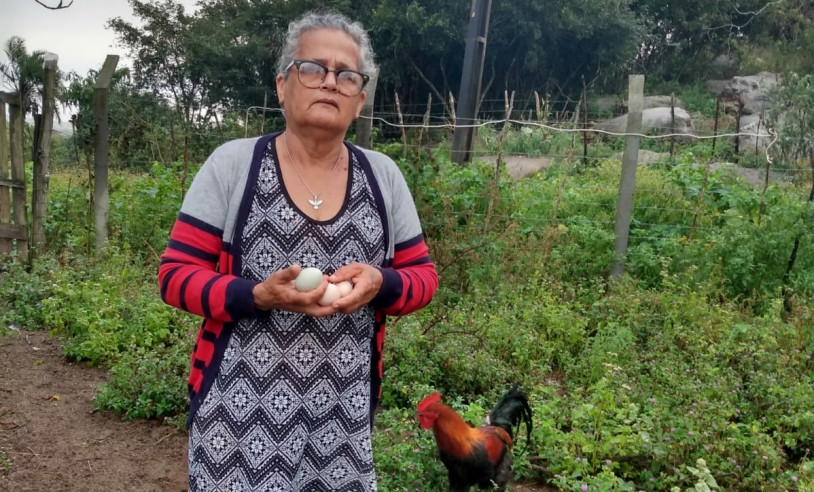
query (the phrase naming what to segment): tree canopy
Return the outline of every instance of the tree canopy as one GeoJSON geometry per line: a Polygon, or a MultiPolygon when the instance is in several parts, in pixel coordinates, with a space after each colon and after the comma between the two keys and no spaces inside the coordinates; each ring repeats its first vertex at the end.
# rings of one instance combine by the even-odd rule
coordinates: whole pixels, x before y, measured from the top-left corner
{"type": "MultiPolygon", "coordinates": [[[[134,79],[171,98],[173,103],[188,110],[258,106],[267,98],[273,101],[275,69],[279,49],[290,21],[307,10],[334,9],[362,22],[369,31],[380,67],[377,101],[390,106],[396,93],[405,106],[423,104],[429,95],[441,101],[458,92],[471,2],[462,0],[370,0],[327,2],[316,0],[290,0],[282,3],[259,0],[217,0],[200,3],[200,9],[191,15],[172,0],[128,0],[142,26],[115,19],[109,23],[134,60],[134,79]]],[[[813,35],[811,7],[802,0],[740,0],[726,3],[695,0],[677,3],[660,0],[521,0],[493,3],[484,68],[484,98],[500,100],[505,90],[573,95],[582,90],[582,79],[595,91],[618,91],[630,70],[666,80],[691,80],[706,75],[704,67],[719,54],[744,57],[754,45],[798,43],[813,35]]]]}
{"type": "MultiPolygon", "coordinates": [[[[139,114],[139,104],[146,104],[145,115],[160,107],[176,113],[167,123],[171,143],[181,134],[187,150],[191,127],[221,125],[223,116],[253,107],[276,105],[275,78],[279,53],[289,22],[308,10],[335,10],[361,22],[369,32],[380,70],[374,101],[378,108],[393,108],[396,95],[405,113],[422,114],[429,95],[434,99],[432,112],[448,114],[450,96],[458,98],[471,0],[289,0],[280,3],[267,0],[209,0],[199,2],[198,9],[191,13],[175,0],[128,0],[136,21],[113,18],[108,23],[133,63],[127,77],[118,82],[127,86],[115,96],[132,98],[130,105],[139,114]]],[[[492,3],[484,64],[481,112],[502,112],[504,91],[515,91],[521,95],[518,105],[528,104],[533,91],[560,104],[574,104],[585,84],[590,92],[622,94],[628,73],[643,73],[649,82],[698,82],[711,74],[711,61],[726,54],[740,73],[763,71],[808,73],[814,68],[814,8],[809,0],[733,0],[729,2],[645,0],[516,0],[492,3]]],[[[41,72],[41,53],[28,53],[21,38],[10,38],[5,44],[11,63],[0,67],[7,88],[36,102],[37,74],[41,72]]],[[[173,144],[176,159],[182,146],[173,144]]],[[[75,82],[84,78],[80,73],[72,78],[75,82]]]]}

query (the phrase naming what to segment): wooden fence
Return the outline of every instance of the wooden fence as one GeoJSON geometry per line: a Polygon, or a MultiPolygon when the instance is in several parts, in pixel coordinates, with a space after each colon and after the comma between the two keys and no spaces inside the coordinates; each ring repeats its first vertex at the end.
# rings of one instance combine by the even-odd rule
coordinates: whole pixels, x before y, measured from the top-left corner
{"type": "Polygon", "coordinates": [[[26,187],[24,170],[22,137],[23,133],[23,117],[19,102],[13,95],[6,93],[0,93],[0,254],[6,254],[13,253],[16,240],[16,251],[19,259],[24,262],[28,262],[28,230],[26,222],[26,187]],[[10,111],[8,122],[6,120],[7,105],[10,111]]]}
{"type": "Polygon", "coordinates": [[[27,263],[45,249],[45,237],[44,226],[46,219],[51,134],[55,109],[55,91],[57,67],[57,56],[51,53],[46,53],[43,58],[44,64],[43,101],[33,155],[34,167],[33,180],[31,238],[29,242],[29,229],[27,221],[26,201],[27,185],[25,175],[25,160],[23,156],[23,134],[25,111],[19,94],[0,93],[0,254],[13,254],[15,250],[20,261],[27,263]],[[8,123],[5,119],[8,105],[8,123]]]}

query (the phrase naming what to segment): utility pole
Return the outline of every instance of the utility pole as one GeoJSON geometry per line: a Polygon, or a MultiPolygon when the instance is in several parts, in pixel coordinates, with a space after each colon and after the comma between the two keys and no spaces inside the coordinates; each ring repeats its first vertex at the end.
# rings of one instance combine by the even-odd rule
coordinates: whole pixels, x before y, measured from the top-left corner
{"type": "Polygon", "coordinates": [[[480,95],[483,68],[492,0],[472,0],[464,60],[460,87],[459,100],[456,122],[452,145],[451,161],[461,164],[471,161],[471,153],[473,136],[477,113],[477,107],[480,95]]]}

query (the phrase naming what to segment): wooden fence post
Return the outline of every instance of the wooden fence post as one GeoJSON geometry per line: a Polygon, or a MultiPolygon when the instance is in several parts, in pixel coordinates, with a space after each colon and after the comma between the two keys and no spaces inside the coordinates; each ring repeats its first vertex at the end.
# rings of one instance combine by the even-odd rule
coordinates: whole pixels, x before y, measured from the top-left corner
{"type": "Polygon", "coordinates": [[[32,248],[31,255],[33,260],[42,254],[45,248],[45,229],[44,225],[47,218],[47,202],[49,183],[49,167],[51,138],[55,108],[55,87],[58,56],[52,53],[45,53],[44,60],[43,107],[36,142],[32,190],[32,225],[31,236],[32,248]]]}
{"type": "Polygon", "coordinates": [[[356,144],[361,147],[371,149],[372,127],[372,122],[374,99],[378,76],[378,67],[369,74],[370,78],[365,88],[366,98],[359,116],[356,121],[356,144]]]}
{"type": "Polygon", "coordinates": [[[109,85],[119,59],[118,55],[107,55],[102,69],[97,78],[94,90],[93,99],[95,135],[94,154],[94,206],[95,228],[95,252],[98,257],[105,247],[108,238],[107,229],[107,223],[109,207],[108,182],[109,156],[108,92],[109,85]]]}
{"type": "Polygon", "coordinates": [[[623,157],[619,196],[618,195],[615,225],[614,262],[611,271],[611,279],[619,279],[624,272],[632,213],[635,178],[638,162],[640,134],[642,130],[643,93],[644,75],[629,75],[628,114],[626,132],[626,142],[623,157]]]}
{"type": "Polygon", "coordinates": [[[23,138],[24,116],[23,109],[19,99],[19,95],[14,94],[7,102],[9,106],[9,118],[10,152],[12,183],[13,221],[18,232],[17,241],[17,255],[20,261],[27,264],[29,259],[26,202],[25,169],[23,154],[23,138]]]}
{"type": "MultiPolygon", "coordinates": [[[[9,179],[9,152],[8,127],[6,113],[6,104],[4,100],[0,99],[0,228],[11,223],[11,201],[10,188],[6,186],[5,181],[9,179]]],[[[12,252],[13,240],[0,234],[0,254],[7,254],[12,252]]]]}

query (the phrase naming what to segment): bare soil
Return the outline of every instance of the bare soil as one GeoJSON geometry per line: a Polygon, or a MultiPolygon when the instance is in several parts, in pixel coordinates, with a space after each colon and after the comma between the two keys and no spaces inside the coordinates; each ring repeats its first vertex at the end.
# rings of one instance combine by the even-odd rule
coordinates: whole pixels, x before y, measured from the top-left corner
{"type": "Polygon", "coordinates": [[[80,363],[71,363],[62,356],[59,341],[42,331],[14,331],[0,329],[0,491],[18,492],[33,491],[85,491],[90,492],[139,491],[187,491],[187,435],[173,427],[150,421],[125,422],[111,412],[97,412],[92,400],[97,386],[106,380],[104,369],[90,368],[80,363]]]}
{"type": "MultiPolygon", "coordinates": [[[[44,331],[13,331],[0,329],[0,492],[27,492],[56,491],[108,492],[187,491],[187,433],[157,422],[141,420],[126,422],[111,412],[96,410],[93,401],[96,388],[107,379],[105,370],[67,361],[61,352],[60,340],[52,338],[44,331]]],[[[523,483],[512,486],[513,492],[551,492],[555,489],[532,483],[523,483]]]]}

